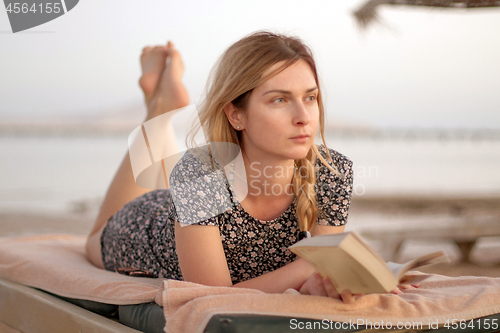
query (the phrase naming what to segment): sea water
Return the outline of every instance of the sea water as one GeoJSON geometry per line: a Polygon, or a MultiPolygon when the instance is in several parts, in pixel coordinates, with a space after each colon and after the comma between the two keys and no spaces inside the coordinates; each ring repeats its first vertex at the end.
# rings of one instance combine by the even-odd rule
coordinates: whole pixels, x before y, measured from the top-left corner
{"type": "MultiPolygon", "coordinates": [[[[447,141],[425,140],[401,140],[329,137],[327,142],[330,147],[349,157],[354,163],[354,195],[360,196],[395,195],[416,195],[479,196],[500,195],[500,141],[479,141],[453,140],[447,141]]],[[[127,150],[127,138],[108,136],[84,137],[29,137],[0,137],[0,212],[63,212],[98,205],[102,199],[117,168],[127,150]]],[[[182,138],[178,141],[182,147],[182,138]]]]}

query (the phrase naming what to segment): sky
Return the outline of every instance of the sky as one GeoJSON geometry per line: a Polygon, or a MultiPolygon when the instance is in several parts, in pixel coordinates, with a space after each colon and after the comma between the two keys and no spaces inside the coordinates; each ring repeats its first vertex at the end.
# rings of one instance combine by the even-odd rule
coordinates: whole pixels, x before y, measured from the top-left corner
{"type": "Polygon", "coordinates": [[[216,60],[228,46],[253,31],[265,29],[300,36],[311,47],[315,55],[326,96],[327,120],[331,123],[393,127],[500,128],[500,9],[446,9],[385,6],[378,10],[385,23],[362,32],[356,25],[351,13],[364,2],[356,0],[251,0],[210,1],[130,0],[81,0],[75,8],[59,18],[24,32],[12,34],[5,8],[0,8],[0,117],[42,119],[57,116],[67,117],[94,114],[141,104],[142,98],[138,85],[140,75],[139,56],[143,47],[173,41],[182,54],[186,65],[184,81],[194,103],[200,100],[209,71],[216,60]]]}

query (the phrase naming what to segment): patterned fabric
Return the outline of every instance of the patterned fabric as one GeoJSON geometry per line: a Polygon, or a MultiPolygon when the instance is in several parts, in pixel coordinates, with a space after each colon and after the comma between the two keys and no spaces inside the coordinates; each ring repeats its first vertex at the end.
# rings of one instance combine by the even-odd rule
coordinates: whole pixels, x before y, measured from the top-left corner
{"type": "MultiPolygon", "coordinates": [[[[222,170],[213,171],[188,152],[184,156],[175,167],[170,178],[171,182],[181,178],[202,179],[207,176],[212,178],[207,182],[201,181],[184,191],[192,190],[190,198],[206,198],[206,200],[177,200],[174,205],[170,190],[157,190],[149,192],[128,203],[108,221],[101,238],[103,263],[107,270],[115,271],[119,268],[132,266],[152,273],[156,276],[172,279],[183,280],[175,248],[174,222],[179,218],[178,211],[191,214],[210,215],[210,204],[225,205],[224,194],[215,193],[210,181],[222,182],[230,189],[222,170]]],[[[259,276],[266,272],[279,268],[294,260],[295,256],[287,248],[296,242],[298,227],[294,201],[282,215],[271,221],[259,220],[248,214],[228,190],[231,206],[222,213],[194,223],[200,225],[213,225],[219,228],[222,242],[233,284],[259,276]]],[[[337,226],[344,225],[347,221],[353,183],[352,162],[346,157],[333,150],[329,150],[334,164],[343,176],[339,176],[333,173],[317,159],[316,166],[317,180],[315,186],[319,214],[318,224],[337,226]]],[[[325,146],[319,146],[320,153],[326,158],[325,146]]]]}

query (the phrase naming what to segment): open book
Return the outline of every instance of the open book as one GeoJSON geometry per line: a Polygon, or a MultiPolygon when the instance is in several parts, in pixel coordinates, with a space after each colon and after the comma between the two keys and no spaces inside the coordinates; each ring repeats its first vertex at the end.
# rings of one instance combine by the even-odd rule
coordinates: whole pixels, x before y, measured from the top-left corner
{"type": "Polygon", "coordinates": [[[426,265],[448,261],[446,255],[441,251],[422,256],[403,264],[387,263],[367,244],[354,232],[336,233],[306,238],[289,247],[291,251],[311,263],[322,276],[330,278],[338,293],[346,289],[355,294],[380,293],[389,292],[402,283],[418,283],[430,276],[425,274],[405,275],[409,270],[426,265]]]}

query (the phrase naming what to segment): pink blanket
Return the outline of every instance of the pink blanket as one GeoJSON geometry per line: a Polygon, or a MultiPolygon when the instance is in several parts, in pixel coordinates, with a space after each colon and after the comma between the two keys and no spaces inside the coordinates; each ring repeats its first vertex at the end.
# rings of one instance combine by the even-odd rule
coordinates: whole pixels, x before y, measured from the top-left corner
{"type": "Polygon", "coordinates": [[[113,304],[132,304],[154,301],[163,306],[167,323],[166,332],[202,332],[212,316],[217,313],[232,313],[287,316],[295,318],[307,318],[377,325],[391,323],[392,326],[419,323],[424,327],[445,323],[454,320],[465,320],[500,313],[500,278],[466,277],[453,278],[436,275],[423,282],[419,289],[407,291],[403,295],[385,294],[375,294],[359,297],[354,304],[345,304],[337,300],[321,297],[299,295],[295,290],[289,290],[283,294],[267,294],[256,290],[225,287],[209,287],[182,281],[136,278],[121,275],[96,268],[86,260],[83,247],[84,236],[53,235],[13,239],[0,239],[0,278],[35,287],[64,296],[91,300],[113,304]]]}
{"type": "Polygon", "coordinates": [[[0,277],[15,282],[47,291],[59,295],[72,298],[84,299],[111,304],[138,304],[153,301],[161,283],[161,279],[154,279],[131,277],[103,270],[94,266],[87,260],[84,249],[85,237],[68,235],[41,235],[24,238],[0,238],[0,277]]]}
{"type": "Polygon", "coordinates": [[[267,294],[255,290],[224,287],[209,287],[185,282],[169,280],[164,281],[161,293],[157,299],[157,303],[162,304],[167,322],[167,332],[202,332],[211,317],[216,313],[227,314],[232,313],[286,316],[296,318],[306,318],[363,325],[372,324],[374,328],[388,328],[389,322],[392,327],[408,328],[437,327],[447,322],[452,325],[453,320],[468,320],[494,314],[500,312],[500,279],[483,277],[461,277],[455,278],[436,275],[424,281],[418,289],[406,291],[403,295],[387,294],[373,294],[360,297],[352,304],[345,304],[341,301],[317,296],[305,296],[292,289],[282,294],[267,294]]]}

